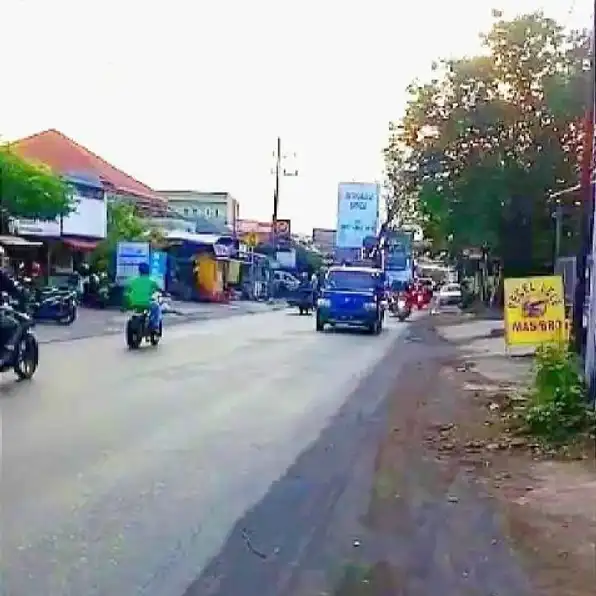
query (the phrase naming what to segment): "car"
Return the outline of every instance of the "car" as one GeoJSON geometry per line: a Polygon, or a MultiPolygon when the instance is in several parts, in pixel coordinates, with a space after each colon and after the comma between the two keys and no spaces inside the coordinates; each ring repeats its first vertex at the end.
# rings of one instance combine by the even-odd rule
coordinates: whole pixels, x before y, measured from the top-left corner
{"type": "Polygon", "coordinates": [[[462,293],[461,286],[456,283],[447,283],[440,288],[436,295],[437,307],[444,306],[454,306],[452,305],[460,306],[462,301],[462,293]]]}
{"type": "Polygon", "coordinates": [[[383,301],[384,297],[384,277],[381,270],[370,267],[356,267],[343,266],[330,268],[323,282],[316,307],[316,330],[320,332],[324,331],[326,326],[344,326],[365,328],[372,334],[377,335],[381,333],[383,325],[384,313],[383,301]]]}
{"type": "Polygon", "coordinates": [[[273,281],[275,286],[277,287],[278,291],[285,292],[289,291],[291,292],[297,290],[300,285],[300,280],[290,273],[282,270],[275,270],[273,273],[273,281]]]}

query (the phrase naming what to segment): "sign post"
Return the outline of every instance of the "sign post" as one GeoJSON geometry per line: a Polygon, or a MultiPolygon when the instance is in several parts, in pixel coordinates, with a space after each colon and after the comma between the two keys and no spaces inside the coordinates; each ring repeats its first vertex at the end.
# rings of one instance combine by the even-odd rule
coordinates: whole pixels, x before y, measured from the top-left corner
{"type": "Polygon", "coordinates": [[[542,276],[527,278],[509,278],[504,280],[505,308],[505,338],[508,347],[538,345],[550,343],[564,343],[568,337],[568,328],[565,317],[564,295],[562,278],[558,276],[542,276]]]}

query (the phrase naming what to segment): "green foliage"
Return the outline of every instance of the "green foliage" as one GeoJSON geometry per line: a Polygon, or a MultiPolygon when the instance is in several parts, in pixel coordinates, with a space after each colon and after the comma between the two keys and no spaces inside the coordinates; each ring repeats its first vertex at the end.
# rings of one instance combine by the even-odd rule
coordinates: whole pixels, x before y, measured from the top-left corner
{"type": "Polygon", "coordinates": [[[587,35],[576,33],[568,34],[555,22],[539,12],[504,21],[496,11],[493,28],[482,38],[486,55],[442,61],[435,65],[434,79],[426,83],[414,82],[409,87],[410,99],[401,122],[390,124],[388,145],[384,151],[389,188],[393,189],[392,202],[404,205],[417,216],[427,236],[439,246],[449,245],[454,253],[464,247],[486,244],[497,254],[508,242],[508,223],[519,218],[516,208],[522,196],[531,215],[532,255],[538,260],[552,257],[554,227],[552,218],[553,206],[548,197],[553,191],[573,185],[577,181],[578,155],[581,148],[581,126],[585,81],[583,62],[589,54],[587,35]]]}
{"type": "Polygon", "coordinates": [[[550,445],[559,446],[570,443],[594,431],[594,411],[588,407],[586,388],[577,357],[566,347],[549,345],[539,348],[536,354],[534,383],[528,400],[522,412],[522,420],[528,432],[550,445]]]}
{"type": "Polygon", "coordinates": [[[51,220],[59,216],[68,214],[74,208],[72,194],[68,186],[62,179],[52,173],[50,169],[42,165],[33,164],[24,160],[13,152],[6,146],[0,146],[0,195],[3,210],[10,215],[19,218],[25,218],[51,220]]]}
{"type": "Polygon", "coordinates": [[[137,215],[134,205],[124,202],[119,202],[109,201],[107,208],[107,235],[106,240],[102,241],[94,251],[91,260],[92,264],[100,269],[107,270],[117,247],[118,242],[123,241],[137,241],[141,240],[150,241],[150,237],[151,231],[145,221],[137,215]]]}

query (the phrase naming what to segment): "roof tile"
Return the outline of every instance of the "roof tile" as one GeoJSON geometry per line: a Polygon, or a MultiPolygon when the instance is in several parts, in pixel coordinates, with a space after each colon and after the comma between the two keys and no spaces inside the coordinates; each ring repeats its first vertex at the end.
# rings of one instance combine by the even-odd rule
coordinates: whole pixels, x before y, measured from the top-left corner
{"type": "Polygon", "coordinates": [[[13,150],[24,158],[32,161],[36,161],[46,164],[56,172],[64,175],[85,174],[92,174],[98,176],[107,187],[119,192],[132,195],[158,209],[166,207],[167,199],[146,185],[120,170],[89,150],[55,129],[50,129],[16,141],[10,145],[13,150]]]}

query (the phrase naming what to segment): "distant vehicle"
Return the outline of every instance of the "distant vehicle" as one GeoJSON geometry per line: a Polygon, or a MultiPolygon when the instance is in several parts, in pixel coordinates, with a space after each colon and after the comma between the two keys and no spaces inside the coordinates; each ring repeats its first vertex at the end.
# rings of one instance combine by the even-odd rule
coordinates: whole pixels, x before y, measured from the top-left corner
{"type": "Polygon", "coordinates": [[[432,278],[428,277],[419,277],[416,281],[418,283],[432,291],[436,290],[436,283],[432,278]]]}
{"type": "Polygon", "coordinates": [[[275,270],[273,273],[273,280],[280,290],[284,291],[286,290],[293,291],[297,289],[300,284],[300,280],[290,273],[282,270],[275,270]]]}
{"type": "Polygon", "coordinates": [[[402,322],[409,318],[412,312],[412,307],[407,295],[405,292],[403,292],[398,294],[391,297],[390,304],[390,311],[397,317],[400,322],[402,322]]]}
{"type": "Polygon", "coordinates": [[[321,289],[320,297],[317,301],[316,320],[316,330],[320,332],[324,331],[326,325],[334,326],[341,325],[366,328],[370,333],[377,335],[381,333],[384,316],[383,300],[384,296],[384,275],[379,269],[367,267],[330,267],[321,289]]]}
{"type": "Polygon", "coordinates": [[[307,316],[315,307],[315,289],[309,286],[307,287],[299,287],[296,291],[294,295],[287,300],[289,306],[298,308],[299,314],[302,315],[306,314],[307,316]]]}
{"type": "Polygon", "coordinates": [[[441,287],[436,295],[437,297],[437,306],[461,305],[462,299],[462,292],[460,284],[448,283],[441,287]]]}

